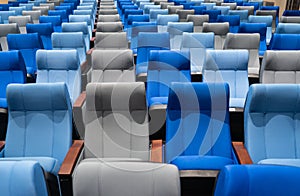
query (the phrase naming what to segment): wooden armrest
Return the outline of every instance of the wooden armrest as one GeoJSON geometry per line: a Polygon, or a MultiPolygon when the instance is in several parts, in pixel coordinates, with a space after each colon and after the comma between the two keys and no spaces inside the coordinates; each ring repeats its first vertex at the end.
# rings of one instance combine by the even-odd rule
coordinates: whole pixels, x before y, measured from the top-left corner
{"type": "Polygon", "coordinates": [[[60,169],[59,173],[60,177],[62,175],[71,175],[75,167],[77,161],[83,148],[84,142],[83,140],[74,140],[74,141],[65,158],[60,169]]]}
{"type": "Polygon", "coordinates": [[[153,162],[157,162],[162,163],[162,151],[163,147],[162,149],[163,144],[162,140],[152,140],[152,144],[151,157],[151,161],[153,162]]]}
{"type": "Polygon", "coordinates": [[[92,48],[87,51],[87,55],[91,55],[94,49],[92,48]]]}
{"type": "Polygon", "coordinates": [[[233,148],[234,148],[234,152],[236,153],[238,160],[240,164],[253,164],[253,163],[247,150],[244,146],[245,145],[241,142],[232,142],[233,148]]]}
{"type": "Polygon", "coordinates": [[[5,141],[0,141],[0,151],[4,148],[5,144],[5,141]]]}
{"type": "Polygon", "coordinates": [[[74,109],[76,107],[81,108],[84,102],[85,102],[86,96],[86,91],[83,91],[76,100],[73,106],[74,109]]]}
{"type": "Polygon", "coordinates": [[[88,61],[87,60],[83,62],[80,66],[81,71],[86,70],[86,69],[88,66],[88,61]]]}

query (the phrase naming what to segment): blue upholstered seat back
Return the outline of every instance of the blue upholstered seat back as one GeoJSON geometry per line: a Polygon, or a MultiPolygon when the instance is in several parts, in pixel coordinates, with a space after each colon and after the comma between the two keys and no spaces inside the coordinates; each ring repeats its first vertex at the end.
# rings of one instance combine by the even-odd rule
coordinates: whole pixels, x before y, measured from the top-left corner
{"type": "Polygon", "coordinates": [[[28,24],[26,25],[27,33],[38,33],[39,37],[40,36],[43,46],[44,49],[52,49],[51,36],[51,35],[53,32],[53,28],[52,23],[41,23],[39,24],[28,24]]]}
{"type": "Polygon", "coordinates": [[[229,86],[225,83],[178,83],[174,82],[171,86],[169,93],[169,99],[167,108],[166,133],[166,161],[169,162],[178,156],[186,156],[197,155],[202,156],[206,155],[215,156],[220,156],[232,159],[229,119],[229,86]]]}
{"type": "Polygon", "coordinates": [[[72,109],[68,91],[66,85],[62,83],[44,84],[10,84],[7,88],[7,94],[9,117],[9,121],[7,130],[6,141],[4,152],[4,157],[52,157],[58,160],[61,165],[72,143],[72,109]]]}
{"type": "Polygon", "coordinates": [[[272,38],[270,42],[270,44],[268,48],[270,50],[300,50],[300,34],[279,34],[275,33],[272,38]]]}
{"type": "Polygon", "coordinates": [[[244,115],[245,145],[254,163],[264,159],[275,158],[289,158],[291,159],[300,158],[300,144],[298,139],[300,135],[299,125],[300,119],[300,86],[296,84],[261,84],[259,85],[253,85],[250,87],[245,106],[244,115]]]}
{"type": "Polygon", "coordinates": [[[84,39],[85,43],[86,51],[89,50],[90,46],[90,40],[91,34],[90,36],[88,26],[86,22],[74,22],[70,23],[62,23],[62,32],[82,32],[83,34],[84,39]]]}

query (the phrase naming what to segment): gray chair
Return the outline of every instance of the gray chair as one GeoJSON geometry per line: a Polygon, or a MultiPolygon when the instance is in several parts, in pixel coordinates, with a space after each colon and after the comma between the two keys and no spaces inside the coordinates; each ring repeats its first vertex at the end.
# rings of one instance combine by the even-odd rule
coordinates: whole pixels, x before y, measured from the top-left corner
{"type": "Polygon", "coordinates": [[[206,22],[208,23],[209,21],[209,15],[188,15],[187,18],[187,22],[193,22],[194,26],[194,32],[202,32],[203,28],[203,23],[206,22]]]}
{"type": "Polygon", "coordinates": [[[300,82],[300,51],[275,51],[267,50],[264,55],[261,68],[260,71],[260,83],[292,83],[299,84],[300,82]]]}
{"type": "Polygon", "coordinates": [[[112,15],[99,15],[98,18],[98,22],[118,22],[120,21],[120,17],[119,14],[116,14],[112,15]]]}
{"type": "Polygon", "coordinates": [[[213,32],[215,35],[215,49],[223,49],[223,47],[227,33],[229,32],[229,24],[228,22],[220,23],[205,23],[207,22],[203,23],[203,32],[213,32]]]}
{"type": "Polygon", "coordinates": [[[277,13],[276,10],[257,10],[255,14],[259,16],[260,15],[264,16],[269,15],[271,15],[273,17],[272,26],[272,32],[275,32],[276,28],[276,17],[277,13]]]}
{"type": "Polygon", "coordinates": [[[32,9],[33,11],[38,10],[42,11],[41,12],[41,15],[48,15],[48,13],[49,7],[47,6],[33,6],[32,9]]]}
{"type": "Polygon", "coordinates": [[[230,8],[230,10],[235,10],[237,6],[237,3],[221,3],[221,6],[229,6],[230,8]]]}
{"type": "Polygon", "coordinates": [[[280,22],[283,23],[300,23],[300,17],[292,16],[283,16],[280,18],[280,22]]]}
{"type": "Polygon", "coordinates": [[[260,64],[258,50],[259,52],[260,39],[260,35],[257,33],[248,34],[240,33],[235,34],[231,33],[228,33],[225,40],[224,45],[224,49],[246,49],[249,51],[248,72],[248,76],[257,78],[259,74],[260,64]]]}
{"type": "Polygon", "coordinates": [[[168,9],[168,13],[171,14],[176,14],[177,10],[183,10],[184,9],[183,5],[173,5],[175,6],[170,5],[166,8],[168,9]]]}
{"type": "Polygon", "coordinates": [[[100,14],[98,15],[111,15],[118,14],[118,13],[117,9],[100,9],[98,13],[100,14]]]}
{"type": "Polygon", "coordinates": [[[248,10],[248,16],[253,15],[254,15],[254,6],[238,6],[237,5],[236,10],[248,10]]]}
{"type": "Polygon", "coordinates": [[[187,22],[187,19],[188,15],[194,15],[195,11],[193,10],[185,10],[178,9],[176,10],[176,14],[178,14],[179,18],[179,22],[187,22]]]}
{"type": "Polygon", "coordinates": [[[88,195],[111,196],[119,195],[128,196],[137,195],[168,196],[180,196],[180,184],[179,173],[177,167],[171,164],[167,164],[140,162],[121,162],[105,163],[98,161],[91,162],[83,161],[76,169],[73,181],[73,190],[74,196],[88,195]]]}
{"type": "Polygon", "coordinates": [[[17,24],[15,23],[11,24],[0,24],[0,38],[1,50],[4,51],[8,51],[7,36],[7,34],[20,34],[20,31],[17,24]]]}
{"type": "Polygon", "coordinates": [[[34,10],[36,11],[30,10],[24,10],[22,13],[23,16],[31,16],[32,20],[34,24],[38,24],[39,22],[39,18],[41,15],[41,10],[34,10]]]}
{"type": "Polygon", "coordinates": [[[32,24],[33,22],[31,16],[27,15],[29,16],[10,16],[9,19],[9,23],[17,23],[18,26],[21,34],[22,32],[23,34],[27,33],[26,28],[26,24],[29,24],[27,23],[32,24]]]}
{"type": "Polygon", "coordinates": [[[109,49],[128,49],[128,44],[126,32],[112,33],[110,33],[96,32],[96,36],[94,44],[94,49],[100,49],[104,50],[109,49]]]}
{"type": "Polygon", "coordinates": [[[96,31],[99,32],[119,32],[123,31],[123,26],[122,22],[97,22],[97,24],[96,31]]]}
{"type": "Polygon", "coordinates": [[[161,5],[161,9],[168,9],[168,6],[173,6],[176,4],[173,2],[161,2],[160,5],[161,5]]]}

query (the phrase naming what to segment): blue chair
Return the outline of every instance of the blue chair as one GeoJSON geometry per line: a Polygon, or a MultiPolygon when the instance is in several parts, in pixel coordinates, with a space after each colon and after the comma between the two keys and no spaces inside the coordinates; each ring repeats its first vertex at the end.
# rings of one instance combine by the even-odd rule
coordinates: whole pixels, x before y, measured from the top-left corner
{"type": "Polygon", "coordinates": [[[205,6],[206,8],[206,10],[213,10],[213,7],[216,6],[216,3],[201,3],[201,6],[205,6]]]}
{"type": "Polygon", "coordinates": [[[56,32],[60,32],[62,31],[61,28],[62,21],[60,16],[40,16],[39,22],[42,23],[51,23],[53,28],[53,31],[56,32]]]}
{"type": "Polygon", "coordinates": [[[165,150],[166,162],[176,165],[179,170],[220,170],[226,165],[235,164],[231,143],[229,119],[229,86],[225,83],[179,83],[173,82],[170,88],[169,95],[169,99],[167,107],[166,134],[166,141],[165,150]]]}
{"type": "Polygon", "coordinates": [[[54,49],[57,50],[71,50],[76,49],[78,53],[79,59],[79,63],[81,64],[86,61],[86,50],[84,38],[82,32],[71,32],[65,33],[67,32],[63,33],[52,33],[51,37],[53,50],[54,49]]]}
{"type": "Polygon", "coordinates": [[[299,84],[255,84],[250,86],[244,111],[244,119],[245,147],[247,150],[253,163],[264,164],[272,164],[281,165],[300,166],[298,131],[299,114],[300,108],[299,99],[299,84]]]}
{"type": "Polygon", "coordinates": [[[242,23],[240,24],[239,33],[259,33],[260,35],[260,42],[259,55],[262,57],[267,48],[266,41],[266,39],[267,25],[262,23],[242,23]]]}
{"type": "Polygon", "coordinates": [[[48,16],[60,16],[62,22],[68,22],[68,15],[66,10],[49,10],[48,12],[48,16]]]}
{"type": "Polygon", "coordinates": [[[279,166],[269,165],[228,165],[223,168],[219,174],[216,186],[214,193],[215,196],[237,196],[241,195],[245,196],[260,195],[300,195],[300,189],[298,185],[300,178],[300,169],[296,167],[279,166]]]}
{"type": "Polygon", "coordinates": [[[202,73],[204,82],[215,82],[213,83],[222,82],[228,82],[230,89],[230,93],[229,108],[243,108],[249,87],[248,76],[248,66],[249,54],[248,50],[207,50],[206,62],[203,67],[202,73]]]}
{"type": "Polygon", "coordinates": [[[147,92],[146,90],[148,105],[150,107],[154,105],[166,105],[168,102],[168,95],[171,82],[191,82],[190,66],[189,51],[181,51],[159,50],[152,50],[149,57],[147,79],[147,92]]]}
{"type": "Polygon", "coordinates": [[[206,6],[191,6],[190,9],[194,9],[195,10],[195,14],[198,15],[202,15],[204,10],[206,10],[206,6]]]}
{"type": "Polygon", "coordinates": [[[1,194],[6,195],[21,195],[42,196],[48,196],[48,192],[45,178],[43,170],[38,162],[34,161],[31,161],[0,161],[0,170],[1,176],[0,174],[1,188],[1,194]]]}
{"type": "Polygon", "coordinates": [[[300,16],[300,11],[298,10],[285,10],[282,15],[283,16],[300,16]]]}
{"type": "Polygon", "coordinates": [[[184,32],[192,33],[194,29],[193,24],[193,22],[168,22],[167,31],[169,32],[170,36],[170,45],[171,49],[180,49],[182,42],[182,37],[184,32]]]}
{"type": "Polygon", "coordinates": [[[53,28],[51,23],[42,23],[38,24],[28,24],[26,25],[27,33],[38,33],[39,36],[42,42],[44,50],[45,49],[50,50],[52,49],[51,36],[52,32],[53,34],[53,28]]]}
{"type": "Polygon", "coordinates": [[[248,22],[251,23],[265,23],[267,27],[266,36],[266,42],[268,46],[272,37],[272,25],[273,17],[271,16],[260,16],[250,15],[248,18],[248,22]]]}
{"type": "Polygon", "coordinates": [[[206,51],[214,49],[214,42],[215,36],[214,38],[214,33],[210,32],[211,33],[183,33],[183,38],[182,43],[181,50],[188,50],[190,53],[191,69],[191,73],[201,73],[202,71],[203,66],[205,62],[206,56],[206,51]]]}
{"type": "Polygon", "coordinates": [[[62,83],[54,83],[52,84],[12,84],[8,85],[7,90],[8,109],[9,115],[7,132],[4,149],[0,153],[0,161],[12,161],[31,160],[39,162],[47,176],[47,181],[53,183],[49,183],[51,193],[59,195],[58,176],[59,171],[72,143],[72,108],[68,91],[66,85],[62,83]]]}
{"type": "Polygon", "coordinates": [[[277,26],[275,33],[278,34],[300,34],[300,24],[292,23],[279,23],[277,26]]]}
{"type": "Polygon", "coordinates": [[[22,11],[26,9],[23,7],[9,7],[9,11],[15,11],[15,15],[18,16],[22,15],[22,11]]]}
{"type": "Polygon", "coordinates": [[[43,49],[42,43],[38,35],[38,33],[32,33],[30,34],[8,34],[7,37],[7,41],[9,50],[19,50],[24,60],[27,72],[32,78],[35,78],[35,74],[37,69],[36,64],[36,51],[39,49],[43,49]]]}
{"type": "Polygon", "coordinates": [[[86,22],[89,28],[88,31],[89,29],[90,40],[92,37],[92,31],[94,28],[94,26],[92,26],[91,19],[89,15],[69,15],[69,23],[76,22],[86,22]]]}
{"type": "Polygon", "coordinates": [[[145,5],[144,8],[144,14],[150,14],[150,10],[159,9],[161,9],[161,6],[159,5],[145,5]]]}
{"type": "MultiPolygon", "coordinates": [[[[137,9],[135,10],[127,9],[129,10],[125,10],[124,13],[124,23],[123,21],[124,25],[124,29],[129,28],[127,27],[128,25],[128,19],[129,15],[143,15],[143,10],[139,10],[141,9],[137,10],[137,9]]],[[[147,22],[149,22],[148,20],[147,22]]],[[[149,15],[148,16],[149,18],[149,15]]]]}
{"type": "Polygon", "coordinates": [[[240,16],[238,15],[218,15],[216,23],[217,22],[228,22],[229,24],[229,32],[234,33],[238,33],[240,24],[240,16]]]}
{"type": "Polygon", "coordinates": [[[136,70],[137,80],[140,81],[146,81],[147,72],[148,70],[148,66],[150,51],[153,50],[170,50],[169,33],[166,32],[162,33],[150,33],[142,32],[138,34],[137,57],[136,62],[136,70]]]}
{"type": "Polygon", "coordinates": [[[300,50],[300,34],[279,34],[275,33],[275,35],[274,33],[270,42],[270,45],[268,46],[268,50],[300,50]]]}
{"type": "Polygon", "coordinates": [[[229,13],[227,14],[232,15],[239,15],[240,17],[240,22],[248,22],[248,10],[229,10],[229,13]]]}
{"type": "Polygon", "coordinates": [[[150,21],[152,22],[156,22],[157,20],[157,16],[160,15],[168,15],[168,10],[166,9],[151,9],[150,12],[150,21]]]}
{"type": "Polygon", "coordinates": [[[16,16],[16,15],[15,11],[0,11],[1,23],[3,24],[7,24],[10,22],[8,20],[9,16],[16,16]]]}
{"type": "Polygon", "coordinates": [[[221,11],[221,15],[228,15],[230,8],[229,6],[214,6],[213,9],[216,10],[220,10],[221,11]]]}
{"type": "Polygon", "coordinates": [[[138,38],[138,34],[141,32],[158,32],[157,25],[156,23],[152,22],[134,22],[132,23],[131,38],[131,43],[130,47],[133,51],[134,54],[138,53],[137,52],[138,38]]]}
{"type": "Polygon", "coordinates": [[[89,15],[90,17],[91,22],[90,22],[93,28],[94,25],[95,19],[95,17],[93,15],[93,11],[91,10],[74,10],[73,13],[75,15],[89,15]]]}
{"type": "Polygon", "coordinates": [[[158,31],[159,32],[167,32],[167,28],[168,22],[179,22],[179,16],[177,14],[173,14],[171,15],[158,15],[157,18],[157,22],[156,20],[158,31]]]}
{"type": "Polygon", "coordinates": [[[254,8],[254,15],[257,9],[258,10],[260,7],[260,3],[258,2],[243,2],[243,6],[253,6],[254,8]]]}
{"type": "MultiPolygon", "coordinates": [[[[262,6],[261,5],[260,10],[269,10],[267,11],[275,10],[276,12],[276,21],[275,19],[276,23],[276,27],[278,25],[279,21],[279,15],[280,7],[278,6],[262,6]]],[[[284,14],[283,15],[284,17],[284,14]]]]}
{"type": "Polygon", "coordinates": [[[73,104],[81,93],[81,73],[78,54],[76,50],[38,50],[36,55],[37,69],[37,76],[36,83],[49,83],[64,82],[67,86],[70,97],[71,103],[73,104]]]}
{"type": "Polygon", "coordinates": [[[62,32],[82,32],[83,34],[84,39],[85,43],[86,53],[90,48],[90,38],[89,29],[86,23],[87,22],[74,22],[72,23],[62,23],[62,32]]]}
{"type": "Polygon", "coordinates": [[[217,18],[220,14],[221,16],[221,10],[204,10],[203,13],[205,15],[209,15],[209,22],[210,22],[212,23],[217,21],[217,18]]]}
{"type": "Polygon", "coordinates": [[[0,79],[1,77],[0,86],[0,108],[7,108],[6,89],[7,85],[11,83],[25,83],[26,81],[26,69],[25,65],[24,60],[18,51],[14,50],[16,51],[6,51],[0,52],[0,79]]]}

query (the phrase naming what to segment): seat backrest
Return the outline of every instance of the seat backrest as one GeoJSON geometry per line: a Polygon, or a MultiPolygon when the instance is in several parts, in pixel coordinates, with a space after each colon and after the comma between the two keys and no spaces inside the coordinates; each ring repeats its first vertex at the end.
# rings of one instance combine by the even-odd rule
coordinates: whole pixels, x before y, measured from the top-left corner
{"type": "Polygon", "coordinates": [[[269,50],[300,50],[300,34],[280,34],[274,33],[272,38],[268,47],[269,50]]]}
{"type": "Polygon", "coordinates": [[[179,21],[182,22],[187,22],[187,17],[188,15],[192,15],[196,12],[193,10],[182,10],[178,9],[177,11],[176,9],[176,15],[177,13],[179,17],[179,21]]]}
{"type": "Polygon", "coordinates": [[[34,23],[33,22],[31,18],[31,16],[10,16],[9,19],[9,23],[17,23],[18,26],[21,33],[27,33],[26,28],[26,24],[34,23]]]}
{"type": "MultiPolygon", "coordinates": [[[[138,34],[141,32],[158,32],[158,28],[156,23],[154,22],[133,22],[132,26],[131,39],[131,44],[130,46],[132,50],[136,50],[137,50],[138,38],[138,34]]],[[[133,52],[136,53],[135,51],[133,52]]]]}
{"type": "Polygon", "coordinates": [[[235,10],[236,9],[237,3],[235,2],[231,3],[221,3],[221,6],[229,6],[230,8],[230,10],[235,10]]]}
{"type": "Polygon", "coordinates": [[[229,13],[227,14],[232,15],[239,15],[240,17],[240,22],[248,22],[248,10],[229,10],[229,13]]]}
{"type": "Polygon", "coordinates": [[[263,59],[262,64],[260,71],[260,83],[293,83],[297,84],[300,83],[299,70],[300,72],[300,51],[277,51],[267,50],[265,54],[263,59]]]}
{"type": "Polygon", "coordinates": [[[52,24],[50,23],[41,23],[39,24],[28,24],[26,25],[27,33],[38,33],[38,34],[42,41],[43,47],[45,49],[52,49],[51,36],[51,35],[53,32],[52,24]]]}
{"type": "Polygon", "coordinates": [[[135,73],[133,61],[133,56],[132,51],[127,49],[128,50],[94,50],[92,54],[92,60],[91,81],[92,83],[99,82],[135,82],[135,73]]]}
{"type": "Polygon", "coordinates": [[[116,14],[112,15],[99,15],[98,18],[98,22],[119,22],[120,20],[120,16],[119,14],[116,14]]]}
{"type": "Polygon", "coordinates": [[[4,51],[0,52],[0,76],[1,80],[0,85],[0,108],[7,108],[6,95],[6,88],[8,84],[13,83],[25,83],[26,81],[26,69],[25,65],[24,60],[18,51],[14,50],[15,51],[4,51]]]}
{"type": "MultiPolygon", "coordinates": [[[[63,23],[64,22],[68,22],[68,15],[66,10],[49,10],[48,13],[49,16],[60,16],[60,17],[63,23]]],[[[63,7],[65,7],[64,5],[63,7]]]]}
{"type": "Polygon", "coordinates": [[[209,16],[207,15],[188,15],[187,18],[187,22],[193,22],[194,28],[194,32],[202,32],[203,27],[203,23],[205,22],[209,22],[209,16]]]}
{"type": "Polygon", "coordinates": [[[168,13],[171,14],[176,14],[176,11],[180,9],[184,9],[183,5],[170,5],[166,8],[168,9],[168,13]]]}
{"type": "Polygon", "coordinates": [[[66,85],[62,83],[55,83],[49,84],[41,83],[39,84],[10,84],[7,88],[7,95],[9,116],[5,147],[4,152],[4,157],[52,157],[57,159],[59,165],[61,165],[72,143],[72,108],[68,91],[66,85]]]}
{"type": "MultiPolygon", "coordinates": [[[[276,28],[276,29],[275,33],[280,34],[300,34],[300,24],[294,23],[279,23],[276,28]]],[[[300,22],[300,19],[299,20],[300,22]]]]}
{"type": "Polygon", "coordinates": [[[275,30],[277,25],[276,24],[276,16],[277,18],[276,14],[276,10],[257,10],[256,13],[257,16],[267,16],[265,15],[269,16],[271,15],[273,19],[272,24],[272,28],[274,32],[275,30]]]}
{"type": "Polygon", "coordinates": [[[149,161],[149,140],[148,119],[148,115],[145,94],[145,88],[144,83],[138,82],[129,83],[125,82],[121,83],[91,83],[87,84],[86,95],[85,128],[85,149],[84,154],[85,158],[124,158],[131,159],[129,158],[140,159],[144,161],[149,161]]]}
{"type": "Polygon", "coordinates": [[[206,10],[212,10],[215,5],[216,7],[216,3],[212,3],[208,2],[208,3],[203,2],[202,4],[201,2],[201,6],[205,6],[206,8],[206,10]]]}
{"type": "Polygon", "coordinates": [[[73,191],[75,196],[84,195],[82,194],[103,196],[106,195],[117,195],[122,192],[122,196],[141,195],[149,195],[158,196],[162,195],[167,196],[180,196],[180,183],[178,170],[175,165],[168,164],[140,162],[112,162],[108,164],[106,163],[86,161],[80,164],[76,169],[73,182],[74,186],[73,191]],[[112,182],[119,184],[117,188],[113,187],[108,184],[112,182]],[[103,177],[103,181],[99,184],[97,180],[100,176],[103,177]],[[124,180],[129,178],[132,180],[124,180]],[[128,187],[131,187],[129,191],[128,187]]]}
{"type": "Polygon", "coordinates": [[[225,40],[224,45],[224,49],[246,49],[249,51],[248,72],[249,75],[253,75],[258,76],[260,67],[259,56],[258,52],[260,43],[260,35],[257,33],[238,33],[232,34],[234,33],[228,33],[225,40]]]}
{"type": "Polygon", "coordinates": [[[230,11],[230,6],[214,6],[213,9],[216,10],[220,10],[221,11],[221,15],[228,15],[229,9],[230,11]]]}
{"type": "Polygon", "coordinates": [[[7,35],[10,34],[20,34],[20,31],[17,24],[0,24],[0,39],[1,47],[2,51],[8,51],[7,35]]]}
{"type": "Polygon", "coordinates": [[[55,32],[51,34],[52,45],[53,49],[60,50],[69,50],[76,49],[78,53],[80,62],[81,65],[86,59],[86,49],[83,34],[82,32],[69,32],[59,33],[55,32]]]}
{"type": "Polygon", "coordinates": [[[56,32],[61,32],[61,27],[62,21],[60,16],[40,16],[39,21],[41,23],[51,23],[53,27],[53,31],[56,32]]]}
{"type": "Polygon", "coordinates": [[[33,11],[38,10],[42,11],[41,12],[41,15],[46,15],[44,16],[48,15],[49,6],[33,6],[32,9],[33,11]]]}
{"type": "Polygon", "coordinates": [[[9,50],[19,50],[25,62],[27,73],[31,75],[34,75],[36,71],[36,52],[38,49],[42,49],[42,43],[38,35],[38,33],[32,33],[30,34],[8,34],[7,37],[7,41],[9,50]]]}
{"type": "Polygon", "coordinates": [[[221,10],[217,10],[213,9],[211,10],[203,10],[202,14],[203,13],[205,15],[209,15],[209,22],[212,23],[216,22],[217,20],[217,18],[220,14],[221,16],[221,10]]]}
{"type": "Polygon", "coordinates": [[[203,23],[203,32],[213,32],[215,36],[215,49],[222,49],[223,47],[226,36],[229,31],[229,23],[227,22],[223,22],[219,23],[203,23]]]}
{"type": "Polygon", "coordinates": [[[248,50],[207,50],[206,62],[203,68],[202,75],[203,73],[203,81],[208,82],[228,82],[230,89],[230,107],[243,107],[244,103],[248,90],[249,86],[248,77],[248,71],[247,71],[249,55],[248,50]],[[238,106],[232,106],[236,103],[232,100],[237,98],[240,99],[238,106]]]}
{"type": "Polygon", "coordinates": [[[166,103],[156,102],[156,97],[163,97],[167,98],[168,96],[170,86],[172,82],[191,82],[190,63],[190,58],[189,51],[183,51],[161,50],[151,50],[150,53],[148,66],[147,81],[147,95],[148,105],[150,106],[154,104],[164,104],[166,103]]]}
{"type": "Polygon", "coordinates": [[[44,196],[48,196],[47,186],[43,170],[38,162],[34,161],[0,161],[0,170],[1,174],[0,179],[1,183],[0,188],[1,186],[1,194],[6,195],[21,195],[44,196]]]}
{"type": "Polygon", "coordinates": [[[273,22],[272,16],[262,16],[250,15],[248,18],[248,22],[251,23],[262,23],[266,24],[267,28],[266,35],[266,41],[267,45],[268,45],[271,39],[272,35],[272,20],[273,22]]]}
{"type": "Polygon", "coordinates": [[[214,37],[214,33],[185,33],[184,31],[183,36],[181,50],[189,50],[190,52],[191,69],[191,73],[201,73],[202,71],[203,66],[205,62],[206,54],[206,50],[213,49],[214,49],[214,42],[215,38],[214,37]]]}
{"type": "Polygon", "coordinates": [[[237,33],[239,31],[240,21],[240,16],[238,15],[218,15],[217,20],[217,22],[228,22],[229,24],[229,32],[233,33],[237,33]]]}
{"type": "Polygon", "coordinates": [[[300,23],[300,17],[296,16],[283,16],[280,18],[280,22],[283,23],[300,23]]]}
{"type": "Polygon", "coordinates": [[[22,10],[22,15],[27,16],[31,16],[33,23],[39,23],[39,18],[41,15],[41,11],[39,10],[34,11],[32,10],[24,10],[23,12],[22,10]]]}
{"type": "Polygon", "coordinates": [[[82,32],[84,38],[86,51],[88,51],[90,48],[90,39],[91,35],[89,33],[88,24],[87,26],[86,22],[74,22],[70,23],[62,23],[62,32],[82,32]]]}
{"type": "Polygon", "coordinates": [[[159,15],[168,15],[168,9],[151,9],[149,14],[150,16],[150,21],[152,22],[156,22],[158,14],[159,15]]]}
{"type": "Polygon", "coordinates": [[[170,36],[170,45],[171,49],[180,49],[182,42],[182,38],[183,32],[189,32],[189,33],[193,32],[193,22],[168,22],[167,31],[169,32],[170,36]]]}
{"type": "Polygon", "coordinates": [[[63,82],[67,85],[70,97],[72,103],[74,103],[81,92],[81,74],[79,61],[77,51],[75,50],[38,50],[36,55],[37,69],[37,76],[36,83],[48,83],[63,82]]]}
{"type": "Polygon", "coordinates": [[[236,10],[248,10],[248,16],[253,15],[254,15],[254,6],[238,6],[237,5],[236,10]]]}
{"type": "Polygon", "coordinates": [[[22,7],[9,7],[9,11],[15,11],[15,15],[18,16],[22,15],[22,11],[26,8],[22,7]]]}
{"type": "Polygon", "coordinates": [[[300,173],[300,169],[296,167],[269,165],[226,165],[221,171],[218,176],[218,179],[214,193],[215,196],[223,196],[242,195],[246,196],[255,195],[296,195],[300,194],[300,190],[297,183],[300,179],[299,177],[300,173]]]}
{"type": "Polygon", "coordinates": [[[157,16],[157,20],[158,32],[167,32],[167,26],[168,22],[179,22],[179,16],[177,14],[173,14],[171,15],[159,15],[157,16]]]}
{"type": "Polygon", "coordinates": [[[97,22],[97,26],[96,31],[99,32],[119,32],[123,31],[123,26],[122,22],[97,22]]]}
{"type": "Polygon", "coordinates": [[[106,49],[110,50],[113,49],[128,49],[128,41],[126,36],[126,32],[110,33],[96,32],[96,38],[94,44],[94,48],[97,49],[105,50],[106,49]]]}
{"type": "Polygon", "coordinates": [[[168,9],[168,6],[172,5],[172,6],[176,4],[173,2],[161,2],[160,5],[161,5],[161,9],[168,9]]]}
{"type": "Polygon", "coordinates": [[[8,20],[9,16],[15,16],[16,15],[15,11],[0,11],[1,21],[2,24],[7,24],[10,22],[8,20]]]}
{"type": "Polygon", "coordinates": [[[298,10],[286,10],[283,12],[283,16],[300,16],[300,11],[298,10]]]}
{"type": "Polygon", "coordinates": [[[250,86],[244,110],[244,124],[245,146],[248,151],[251,158],[254,163],[257,163],[262,160],[275,158],[276,159],[284,158],[285,159],[297,159],[300,157],[299,150],[299,141],[298,139],[299,131],[298,127],[300,106],[299,100],[300,88],[299,84],[254,84],[250,86]]]}
{"type": "MultiPolygon", "coordinates": [[[[178,156],[220,156],[232,159],[232,151],[230,134],[229,115],[229,86],[225,83],[172,83],[169,93],[169,99],[167,107],[166,132],[166,149],[165,154],[167,163],[169,163],[178,156]]],[[[210,165],[211,169],[216,166],[210,165]]]]}

